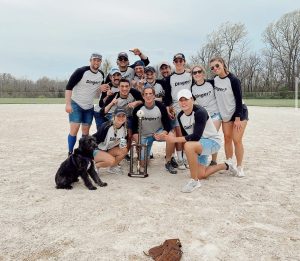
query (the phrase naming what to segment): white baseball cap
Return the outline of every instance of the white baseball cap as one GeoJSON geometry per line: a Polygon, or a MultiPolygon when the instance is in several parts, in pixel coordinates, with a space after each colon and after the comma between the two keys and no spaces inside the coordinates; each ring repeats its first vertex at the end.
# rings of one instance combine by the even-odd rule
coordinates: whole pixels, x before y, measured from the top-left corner
{"type": "Polygon", "coordinates": [[[179,102],[180,98],[184,97],[184,98],[188,99],[192,98],[192,94],[190,90],[186,89],[182,89],[184,90],[180,90],[177,95],[177,99],[179,102]]]}

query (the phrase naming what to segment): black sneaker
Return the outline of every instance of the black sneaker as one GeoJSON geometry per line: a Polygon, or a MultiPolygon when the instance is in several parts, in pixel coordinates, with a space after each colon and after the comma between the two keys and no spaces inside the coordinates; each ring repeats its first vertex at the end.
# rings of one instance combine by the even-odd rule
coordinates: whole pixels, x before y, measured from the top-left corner
{"type": "Polygon", "coordinates": [[[151,151],[150,158],[150,159],[154,159],[154,156],[152,152],[151,151]]]}
{"type": "Polygon", "coordinates": [[[171,161],[170,161],[173,168],[178,168],[178,163],[177,163],[175,158],[173,157],[171,157],[171,161]]]}
{"type": "Polygon", "coordinates": [[[130,155],[128,153],[125,157],[126,160],[129,161],[130,161],[130,155]]]}
{"type": "Polygon", "coordinates": [[[166,170],[170,172],[172,174],[177,174],[177,170],[175,170],[171,163],[171,161],[168,161],[165,165],[166,170]]]}

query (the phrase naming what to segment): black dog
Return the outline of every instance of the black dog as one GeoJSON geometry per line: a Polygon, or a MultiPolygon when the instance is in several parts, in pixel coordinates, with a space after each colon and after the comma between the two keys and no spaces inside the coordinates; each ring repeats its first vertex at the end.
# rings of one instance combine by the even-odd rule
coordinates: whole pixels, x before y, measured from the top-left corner
{"type": "Polygon", "coordinates": [[[91,136],[84,136],[79,141],[79,148],[75,149],[74,153],[65,160],[60,166],[56,174],[55,179],[57,189],[72,189],[71,183],[78,181],[79,175],[83,180],[86,187],[91,190],[95,190],[97,189],[92,183],[89,177],[90,176],[96,184],[102,187],[107,185],[108,183],[102,182],[94,168],[93,153],[94,149],[97,148],[97,144],[95,138],[91,136]]]}

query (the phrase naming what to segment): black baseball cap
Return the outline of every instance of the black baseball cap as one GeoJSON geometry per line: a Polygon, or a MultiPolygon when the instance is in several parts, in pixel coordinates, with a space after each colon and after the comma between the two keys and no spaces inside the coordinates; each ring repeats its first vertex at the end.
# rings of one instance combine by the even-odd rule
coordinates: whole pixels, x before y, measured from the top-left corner
{"type": "Polygon", "coordinates": [[[174,61],[177,59],[181,59],[185,60],[185,58],[184,54],[180,53],[178,53],[174,55],[173,60],[174,61]]]}

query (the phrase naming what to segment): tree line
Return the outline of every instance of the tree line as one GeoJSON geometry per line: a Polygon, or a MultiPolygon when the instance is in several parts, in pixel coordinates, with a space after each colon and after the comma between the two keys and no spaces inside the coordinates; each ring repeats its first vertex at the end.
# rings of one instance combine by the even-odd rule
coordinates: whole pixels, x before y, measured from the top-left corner
{"type": "MultiPolygon", "coordinates": [[[[300,10],[296,10],[282,16],[281,18],[267,26],[262,35],[262,40],[265,46],[261,51],[254,51],[250,50],[247,30],[244,24],[240,23],[232,23],[228,22],[221,25],[207,36],[205,43],[200,47],[198,52],[191,56],[187,67],[191,67],[197,64],[206,66],[207,77],[212,77],[209,67],[209,61],[212,57],[219,56],[223,57],[227,62],[227,66],[231,72],[237,75],[241,82],[245,97],[282,98],[294,98],[295,82],[296,77],[299,77],[300,69],[300,10]]],[[[0,73],[0,97],[64,97],[64,92],[67,80],[53,80],[46,77],[39,79],[35,82],[27,79],[18,79],[8,73],[0,73]]],[[[102,70],[107,74],[112,65],[110,61],[106,59],[102,63],[102,70]]]]}

